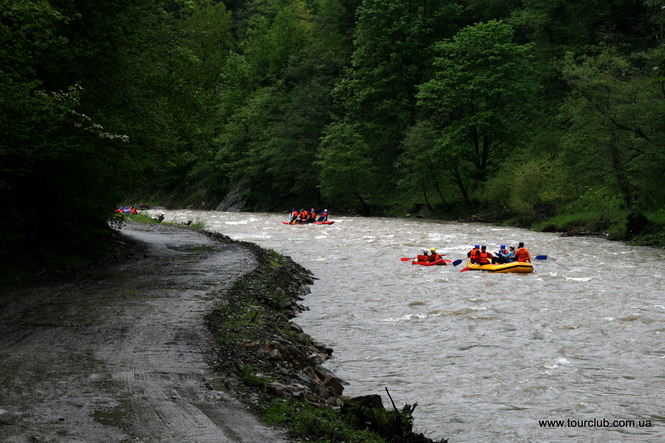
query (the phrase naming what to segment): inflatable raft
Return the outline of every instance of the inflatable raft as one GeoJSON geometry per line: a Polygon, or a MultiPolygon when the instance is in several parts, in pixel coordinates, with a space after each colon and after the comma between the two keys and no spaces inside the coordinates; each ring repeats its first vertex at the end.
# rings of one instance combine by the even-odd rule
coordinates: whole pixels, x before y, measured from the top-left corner
{"type": "Polygon", "coordinates": [[[447,263],[445,259],[440,259],[433,262],[429,262],[423,261],[414,260],[412,261],[412,265],[431,266],[443,266],[447,265],[447,263]]]}
{"type": "Polygon", "coordinates": [[[483,271],[495,273],[533,273],[533,267],[532,263],[528,262],[514,262],[502,264],[489,264],[485,265],[473,264],[467,261],[467,266],[468,270],[473,271],[483,271]]]}
{"type": "Polygon", "coordinates": [[[322,222],[314,222],[308,223],[298,222],[291,224],[293,223],[286,222],[282,222],[282,224],[289,225],[330,225],[334,223],[334,221],[324,221],[322,222]]]}

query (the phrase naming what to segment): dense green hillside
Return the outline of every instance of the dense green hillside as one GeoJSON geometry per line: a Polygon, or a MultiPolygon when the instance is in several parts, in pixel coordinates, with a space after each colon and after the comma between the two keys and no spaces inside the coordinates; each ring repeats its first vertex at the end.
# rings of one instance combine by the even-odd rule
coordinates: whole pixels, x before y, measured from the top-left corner
{"type": "Polygon", "coordinates": [[[116,205],[141,201],[213,209],[231,192],[246,210],[283,210],[307,204],[367,214],[401,214],[415,210],[438,217],[475,215],[548,229],[600,230],[624,238],[647,233],[650,241],[658,242],[659,223],[665,222],[665,188],[660,186],[665,168],[665,65],[662,42],[665,13],[659,0],[223,0],[117,0],[113,2],[48,0],[1,0],[0,44],[0,195],[5,213],[0,223],[3,260],[18,263],[19,256],[38,267],[37,256],[88,250],[105,238],[106,220],[116,205]]]}

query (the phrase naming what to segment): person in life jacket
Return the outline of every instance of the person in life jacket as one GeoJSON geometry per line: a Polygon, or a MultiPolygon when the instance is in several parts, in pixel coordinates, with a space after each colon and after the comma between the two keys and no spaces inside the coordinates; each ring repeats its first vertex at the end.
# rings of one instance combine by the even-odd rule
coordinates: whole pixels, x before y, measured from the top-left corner
{"type": "Polygon", "coordinates": [[[507,259],[507,263],[515,262],[516,261],[515,254],[515,248],[514,246],[510,246],[509,249],[509,255],[507,259]]]}
{"type": "Polygon", "coordinates": [[[518,246],[518,248],[515,252],[515,256],[518,262],[531,262],[529,251],[524,247],[524,243],[520,242],[518,246]]]}
{"type": "Polygon", "coordinates": [[[291,210],[290,218],[289,219],[289,223],[292,224],[296,223],[299,214],[299,210],[298,212],[295,208],[291,210]]]}
{"type": "Polygon", "coordinates": [[[480,245],[476,244],[477,245],[474,245],[473,249],[468,252],[467,255],[471,263],[476,263],[477,259],[477,255],[480,249],[480,245]]]}
{"type": "Polygon", "coordinates": [[[499,250],[496,255],[496,259],[498,263],[502,264],[507,262],[507,259],[510,254],[510,252],[506,249],[506,245],[505,244],[501,244],[499,250]]]}
{"type": "Polygon", "coordinates": [[[430,260],[429,254],[427,250],[425,249],[423,249],[422,254],[417,255],[416,260],[416,261],[421,262],[429,262],[430,260]]]}
{"type": "Polygon", "coordinates": [[[434,247],[433,246],[430,250],[429,261],[431,262],[435,262],[442,259],[442,256],[436,252],[436,248],[434,247]]]}
{"type": "Polygon", "coordinates": [[[491,253],[486,250],[486,246],[484,245],[483,245],[480,250],[477,254],[477,258],[476,262],[481,265],[493,264],[492,263],[492,261],[493,257],[491,253]]]}
{"type": "Polygon", "coordinates": [[[327,221],[328,219],[328,213],[327,209],[325,209],[319,214],[318,221],[320,222],[327,221]]]}
{"type": "Polygon", "coordinates": [[[315,222],[316,220],[316,216],[317,214],[315,209],[313,208],[311,208],[311,210],[309,214],[308,221],[310,223],[315,222]]]}
{"type": "Polygon", "coordinates": [[[303,223],[306,223],[308,218],[308,213],[306,210],[302,209],[300,211],[299,217],[299,221],[303,223]]]}

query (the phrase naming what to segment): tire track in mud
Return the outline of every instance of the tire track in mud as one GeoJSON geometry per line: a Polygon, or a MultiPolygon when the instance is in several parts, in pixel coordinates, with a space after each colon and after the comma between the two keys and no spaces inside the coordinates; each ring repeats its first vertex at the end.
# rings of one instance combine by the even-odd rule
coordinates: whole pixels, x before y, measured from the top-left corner
{"type": "Polygon", "coordinates": [[[133,260],[118,264],[71,283],[17,290],[0,296],[0,440],[11,442],[36,441],[126,441],[235,442],[286,441],[285,433],[261,425],[242,403],[215,387],[223,385],[208,365],[207,356],[212,343],[203,317],[237,278],[255,268],[254,258],[244,247],[231,243],[220,243],[195,232],[171,226],[130,224],[122,230],[127,236],[147,244],[147,250],[136,253],[133,260]]]}

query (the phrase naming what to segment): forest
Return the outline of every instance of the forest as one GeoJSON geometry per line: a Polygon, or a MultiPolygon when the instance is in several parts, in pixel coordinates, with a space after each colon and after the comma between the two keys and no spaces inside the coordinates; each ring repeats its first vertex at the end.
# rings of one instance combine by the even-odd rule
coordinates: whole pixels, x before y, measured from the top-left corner
{"type": "Polygon", "coordinates": [[[657,0],[0,0],[0,199],[4,212],[0,222],[0,259],[6,271],[29,267],[39,269],[70,254],[74,261],[108,247],[108,221],[117,205],[138,203],[205,209],[237,208],[246,211],[284,211],[303,206],[327,207],[333,213],[392,216],[409,214],[446,219],[474,216],[491,221],[543,230],[575,230],[606,233],[611,237],[665,245],[665,187],[661,189],[665,172],[665,56],[663,49],[665,2],[657,0]]]}

